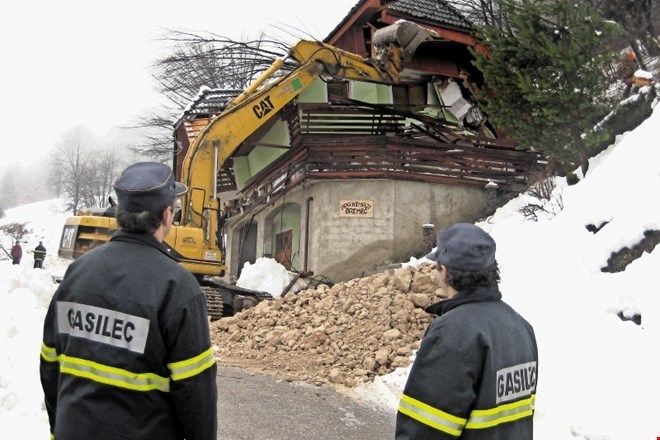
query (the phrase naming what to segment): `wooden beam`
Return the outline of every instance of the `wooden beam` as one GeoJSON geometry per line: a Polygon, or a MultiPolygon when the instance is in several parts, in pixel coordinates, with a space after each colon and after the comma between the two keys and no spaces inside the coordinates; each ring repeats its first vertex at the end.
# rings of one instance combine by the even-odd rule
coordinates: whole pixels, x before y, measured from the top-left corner
{"type": "Polygon", "coordinates": [[[365,0],[358,6],[357,10],[351,12],[350,16],[340,27],[335,29],[324,41],[326,43],[333,46],[336,46],[337,41],[346,34],[351,27],[356,26],[361,26],[367,23],[378,11],[381,7],[381,3],[380,0],[365,0]]]}

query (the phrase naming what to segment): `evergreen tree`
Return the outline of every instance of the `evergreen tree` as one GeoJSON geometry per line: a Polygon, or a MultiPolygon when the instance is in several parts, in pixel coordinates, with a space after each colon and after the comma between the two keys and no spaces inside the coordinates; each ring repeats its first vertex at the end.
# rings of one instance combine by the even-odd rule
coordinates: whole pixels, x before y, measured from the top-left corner
{"type": "Polygon", "coordinates": [[[607,110],[605,95],[609,82],[606,72],[613,56],[605,49],[609,34],[614,32],[613,26],[600,17],[584,3],[565,0],[534,0],[523,2],[512,0],[498,0],[507,21],[507,26],[485,26],[479,30],[493,54],[487,58],[475,52],[475,64],[483,74],[488,88],[480,90],[480,96],[485,102],[485,110],[495,126],[520,142],[522,146],[541,148],[553,163],[560,167],[579,165],[584,175],[588,167],[588,151],[582,135],[588,132],[607,110]]]}

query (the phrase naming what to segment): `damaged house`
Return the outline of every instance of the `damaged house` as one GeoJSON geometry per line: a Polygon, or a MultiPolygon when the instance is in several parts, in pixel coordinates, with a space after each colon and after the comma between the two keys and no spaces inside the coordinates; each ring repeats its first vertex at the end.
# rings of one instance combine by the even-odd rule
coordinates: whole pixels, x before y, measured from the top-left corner
{"type": "MultiPolygon", "coordinates": [[[[217,196],[222,200],[223,226],[226,237],[224,259],[230,275],[238,276],[244,264],[263,256],[274,258],[291,271],[324,276],[335,283],[380,270],[414,255],[422,256],[434,242],[434,231],[457,221],[472,222],[526,186],[530,175],[545,165],[541,153],[519,150],[511,143],[500,138],[478,106],[472,92],[482,79],[471,63],[470,48],[479,51],[487,50],[475,37],[469,22],[443,0],[360,0],[323,42],[363,57],[372,57],[376,49],[374,38],[378,30],[402,21],[415,23],[431,31],[404,63],[400,82],[390,85],[337,76],[318,78],[265,123],[254,128],[217,169],[217,196]]],[[[239,91],[205,90],[189,107],[174,127],[178,148],[174,166],[179,177],[186,165],[182,158],[201,132],[238,95],[239,91]]],[[[270,110],[266,102],[254,112],[270,110]]]]}

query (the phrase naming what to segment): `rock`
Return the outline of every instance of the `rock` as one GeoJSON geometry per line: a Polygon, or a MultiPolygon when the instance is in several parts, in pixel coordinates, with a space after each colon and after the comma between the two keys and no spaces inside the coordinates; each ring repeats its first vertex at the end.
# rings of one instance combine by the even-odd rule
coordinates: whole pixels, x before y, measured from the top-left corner
{"type": "Polygon", "coordinates": [[[397,328],[393,328],[383,333],[383,336],[385,340],[392,341],[397,339],[401,336],[401,332],[397,328]]]}
{"type": "Polygon", "coordinates": [[[335,368],[331,369],[328,376],[330,381],[334,383],[343,383],[343,377],[341,376],[341,372],[338,368],[335,368]]]}
{"type": "Polygon", "coordinates": [[[410,291],[410,287],[412,282],[412,273],[409,267],[403,267],[405,268],[400,268],[395,271],[394,276],[392,280],[392,284],[394,288],[402,292],[406,293],[410,291]]]}
{"type": "Polygon", "coordinates": [[[430,304],[430,300],[428,295],[419,293],[411,293],[409,296],[410,301],[417,307],[421,308],[425,308],[426,307],[430,304]]]}
{"type": "Polygon", "coordinates": [[[327,384],[350,387],[372,380],[377,375],[387,374],[395,368],[409,366],[411,353],[419,347],[420,341],[433,316],[423,310],[427,305],[443,299],[435,277],[437,273],[433,265],[421,265],[417,268],[404,267],[389,273],[381,273],[329,286],[324,284],[298,292],[290,292],[283,298],[261,302],[257,306],[211,323],[211,336],[220,362],[265,370],[287,380],[301,380],[318,385],[327,384]]]}
{"type": "Polygon", "coordinates": [[[364,369],[370,372],[376,371],[375,370],[377,365],[377,361],[373,357],[369,357],[364,360],[362,365],[364,369]]]}
{"type": "Polygon", "coordinates": [[[389,362],[389,356],[391,352],[391,348],[385,347],[378,350],[375,355],[375,360],[378,364],[383,365],[387,365],[389,362]]]}

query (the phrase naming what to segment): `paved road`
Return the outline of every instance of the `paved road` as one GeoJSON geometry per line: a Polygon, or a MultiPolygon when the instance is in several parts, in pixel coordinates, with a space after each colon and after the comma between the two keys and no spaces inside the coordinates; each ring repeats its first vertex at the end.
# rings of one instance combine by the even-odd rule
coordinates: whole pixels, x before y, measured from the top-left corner
{"type": "Polygon", "coordinates": [[[289,383],[269,376],[251,373],[245,370],[234,368],[218,367],[218,440],[380,440],[393,439],[395,415],[382,413],[368,405],[362,405],[358,401],[329,389],[301,383],[289,383]]]}

